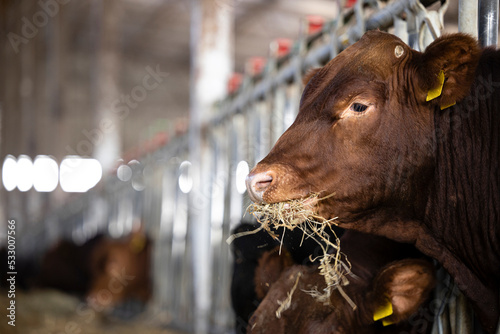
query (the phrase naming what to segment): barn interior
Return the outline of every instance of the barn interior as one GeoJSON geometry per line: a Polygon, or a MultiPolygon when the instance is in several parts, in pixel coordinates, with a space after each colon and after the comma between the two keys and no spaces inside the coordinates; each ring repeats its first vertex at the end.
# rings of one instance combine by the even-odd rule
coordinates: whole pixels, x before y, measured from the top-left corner
{"type": "Polygon", "coordinates": [[[0,249],[16,251],[1,256],[0,332],[5,333],[138,333],[235,333],[235,315],[231,305],[230,287],[234,256],[226,240],[242,220],[252,220],[246,209],[251,202],[245,192],[244,179],[250,168],[263,158],[296,115],[303,86],[300,78],[311,68],[319,67],[361,37],[366,29],[379,29],[395,33],[416,48],[423,49],[436,34],[477,29],[477,13],[458,9],[469,1],[293,0],[56,0],[27,1],[0,0],[2,43],[0,50],[0,151],[2,173],[0,189],[0,249]],[[140,286],[123,298],[108,285],[98,285],[90,273],[84,288],[45,288],[35,281],[44,263],[52,275],[76,283],[70,268],[76,262],[94,267],[98,251],[82,256],[82,248],[100,236],[100,248],[131,251],[135,257],[147,251],[147,260],[140,260],[129,276],[140,282],[141,273],[148,272],[149,290],[143,293],[140,286]],[[6,321],[12,301],[16,304],[15,328],[6,321]],[[15,277],[15,297],[10,297],[8,280],[15,277]],[[94,308],[84,292],[95,288],[94,308]],[[51,263],[47,253],[58,259],[51,263]],[[113,305],[109,309],[98,303],[113,305]]]}

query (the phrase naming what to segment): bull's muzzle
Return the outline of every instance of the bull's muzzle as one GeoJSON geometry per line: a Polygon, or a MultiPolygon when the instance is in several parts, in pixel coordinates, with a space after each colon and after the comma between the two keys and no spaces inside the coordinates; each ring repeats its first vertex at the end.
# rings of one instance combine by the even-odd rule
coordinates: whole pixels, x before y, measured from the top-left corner
{"type": "Polygon", "coordinates": [[[257,203],[264,203],[263,196],[265,192],[273,182],[274,178],[275,179],[273,175],[274,173],[270,171],[265,171],[267,172],[262,172],[258,173],[252,172],[246,177],[246,186],[251,200],[257,203]]]}

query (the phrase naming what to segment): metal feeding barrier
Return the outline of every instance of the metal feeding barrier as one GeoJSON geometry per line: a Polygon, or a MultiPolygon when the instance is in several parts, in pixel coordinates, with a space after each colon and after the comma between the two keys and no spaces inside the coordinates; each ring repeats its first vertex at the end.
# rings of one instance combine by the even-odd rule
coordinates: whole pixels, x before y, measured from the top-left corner
{"type": "MultiPolygon", "coordinates": [[[[148,311],[148,318],[153,324],[175,327],[190,331],[203,327],[212,333],[227,333],[233,331],[235,320],[231,309],[229,288],[231,279],[232,259],[226,239],[230,236],[230,232],[241,220],[250,201],[245,193],[244,178],[249,168],[265,156],[277,139],[293,121],[297,113],[302,89],[302,76],[308,69],[322,65],[360,38],[367,29],[388,30],[416,49],[423,49],[443,30],[443,16],[449,2],[406,0],[386,2],[367,0],[357,2],[349,8],[342,7],[339,16],[331,21],[317,22],[318,18],[305,19],[302,34],[294,44],[281,39],[272,45],[273,52],[264,67],[261,59],[254,59],[248,64],[249,74],[232,78],[229,96],[214,107],[214,115],[203,129],[202,136],[204,145],[201,169],[204,183],[192,202],[188,196],[193,196],[189,157],[188,134],[178,135],[167,143],[139,159],[120,165],[116,176],[107,177],[98,188],[92,190],[45,217],[39,228],[24,232],[23,241],[25,254],[38,254],[52,241],[63,235],[82,243],[100,231],[116,237],[128,234],[139,220],[154,243],[153,262],[154,293],[148,311]],[[193,209],[210,219],[210,233],[205,249],[209,263],[201,263],[193,256],[197,231],[193,224],[193,209]],[[209,304],[204,317],[196,317],[192,311],[201,308],[194,296],[194,278],[201,266],[209,271],[211,291],[204,291],[209,304]],[[46,240],[44,245],[32,242],[34,238],[46,240]],[[201,321],[206,326],[197,326],[201,321]]],[[[459,295],[450,282],[435,295],[438,306],[435,311],[434,333],[454,333],[453,328],[464,328],[462,323],[451,324],[451,312],[467,312],[457,307],[449,307],[451,301],[456,304],[459,295]]],[[[488,41],[495,37],[490,26],[487,31],[488,41]]],[[[493,22],[495,13],[487,15],[489,25],[493,22]]]]}

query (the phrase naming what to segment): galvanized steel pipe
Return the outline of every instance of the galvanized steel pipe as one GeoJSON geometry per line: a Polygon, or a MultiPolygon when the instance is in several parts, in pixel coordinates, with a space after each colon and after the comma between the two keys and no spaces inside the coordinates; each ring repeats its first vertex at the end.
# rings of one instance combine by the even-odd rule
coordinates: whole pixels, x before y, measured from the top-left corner
{"type": "Polygon", "coordinates": [[[479,3],[478,29],[479,33],[479,39],[481,46],[485,47],[486,46],[494,45],[496,46],[498,42],[498,14],[499,0],[480,0],[479,3]]]}
{"type": "Polygon", "coordinates": [[[465,33],[469,34],[477,38],[478,36],[478,0],[459,0],[459,6],[458,21],[459,31],[465,33]]]}
{"type": "MultiPolygon", "coordinates": [[[[380,28],[383,29],[389,27],[393,25],[393,17],[399,15],[409,8],[413,0],[403,0],[401,1],[392,2],[383,9],[374,14],[369,18],[367,20],[365,24],[366,26],[366,30],[371,30],[380,28]]],[[[420,3],[425,7],[429,6],[438,0],[420,0],[420,3]]]]}

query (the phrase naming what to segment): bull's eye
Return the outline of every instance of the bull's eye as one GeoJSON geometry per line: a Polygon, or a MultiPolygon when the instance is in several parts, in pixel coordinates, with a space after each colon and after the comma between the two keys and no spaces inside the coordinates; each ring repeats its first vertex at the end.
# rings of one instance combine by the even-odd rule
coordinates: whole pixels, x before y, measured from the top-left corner
{"type": "Polygon", "coordinates": [[[350,108],[351,108],[352,111],[359,112],[364,112],[368,107],[369,106],[359,103],[353,103],[350,108]]]}

